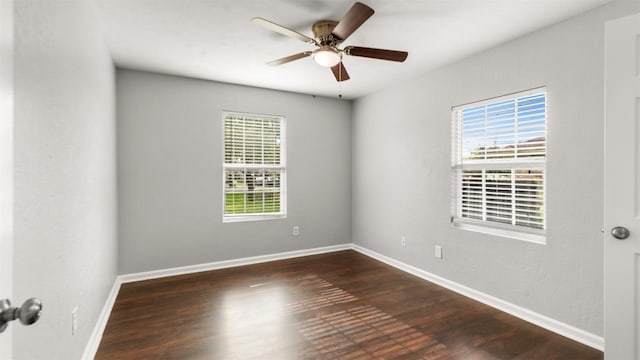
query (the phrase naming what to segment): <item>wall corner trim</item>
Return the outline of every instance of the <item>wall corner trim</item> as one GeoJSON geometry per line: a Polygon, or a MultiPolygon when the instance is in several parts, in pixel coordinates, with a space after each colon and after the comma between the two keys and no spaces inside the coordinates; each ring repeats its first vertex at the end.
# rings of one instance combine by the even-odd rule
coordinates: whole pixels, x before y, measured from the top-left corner
{"type": "Polygon", "coordinates": [[[352,244],[352,249],[401,270],[448,289],[519,318],[553,332],[601,351],[604,351],[605,346],[603,337],[591,333],[511,303],[465,286],[394,259],[378,253],[356,244],[352,244]]]}
{"type": "Polygon", "coordinates": [[[82,356],[83,360],[93,360],[96,354],[114,304],[122,284],[132,282],[185,274],[267,262],[346,250],[353,250],[403,271],[448,289],[541,327],[593,348],[604,351],[605,346],[603,337],[591,333],[484,293],[470,288],[386,256],[356,244],[343,244],[331,246],[235,259],[173,268],[121,275],[117,276],[82,356]]]}
{"type": "Polygon", "coordinates": [[[107,298],[94,328],[91,334],[88,342],[86,346],[81,359],[86,360],[92,360],[94,359],[101,341],[103,333],[105,329],[116,299],[120,289],[121,283],[119,277],[116,277],[115,281],[107,298]]]}

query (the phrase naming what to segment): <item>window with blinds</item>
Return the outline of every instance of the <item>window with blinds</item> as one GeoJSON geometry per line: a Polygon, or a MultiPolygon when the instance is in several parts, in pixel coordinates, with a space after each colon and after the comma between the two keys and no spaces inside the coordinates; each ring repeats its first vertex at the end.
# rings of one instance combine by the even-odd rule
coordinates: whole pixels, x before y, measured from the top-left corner
{"type": "Polygon", "coordinates": [[[523,232],[533,234],[543,234],[545,227],[545,183],[547,106],[546,89],[541,88],[452,108],[452,146],[453,220],[455,224],[468,224],[505,230],[508,235],[513,232],[523,232]]]}
{"type": "Polygon", "coordinates": [[[285,184],[284,118],[280,117],[239,113],[223,112],[224,159],[223,164],[224,202],[223,221],[256,220],[260,219],[284,217],[286,215],[285,184]]]}

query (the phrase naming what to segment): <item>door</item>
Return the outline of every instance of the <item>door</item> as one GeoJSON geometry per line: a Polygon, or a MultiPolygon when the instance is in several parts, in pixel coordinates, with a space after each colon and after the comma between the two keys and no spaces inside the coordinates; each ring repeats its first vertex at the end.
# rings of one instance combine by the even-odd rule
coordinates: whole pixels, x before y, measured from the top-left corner
{"type": "MultiPolygon", "coordinates": [[[[12,298],[12,290],[13,268],[12,261],[13,253],[12,249],[13,239],[13,80],[13,1],[0,1],[0,299],[7,298],[12,298]]],[[[11,329],[0,334],[0,359],[11,359],[11,329]]]]}
{"type": "Polygon", "coordinates": [[[606,28],[605,80],[605,232],[604,236],[605,250],[605,358],[609,360],[631,359],[640,360],[640,157],[640,13],[608,22],[606,28]]]}

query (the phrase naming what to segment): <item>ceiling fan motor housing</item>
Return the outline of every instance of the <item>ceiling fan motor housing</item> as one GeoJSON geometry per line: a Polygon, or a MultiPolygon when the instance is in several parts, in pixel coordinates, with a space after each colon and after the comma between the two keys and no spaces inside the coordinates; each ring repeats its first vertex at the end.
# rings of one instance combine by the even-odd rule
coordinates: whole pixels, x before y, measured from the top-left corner
{"type": "Polygon", "coordinates": [[[315,22],[312,26],[312,31],[316,39],[321,46],[327,45],[330,46],[337,46],[339,43],[338,39],[335,38],[332,33],[338,22],[331,20],[322,20],[315,22]]]}

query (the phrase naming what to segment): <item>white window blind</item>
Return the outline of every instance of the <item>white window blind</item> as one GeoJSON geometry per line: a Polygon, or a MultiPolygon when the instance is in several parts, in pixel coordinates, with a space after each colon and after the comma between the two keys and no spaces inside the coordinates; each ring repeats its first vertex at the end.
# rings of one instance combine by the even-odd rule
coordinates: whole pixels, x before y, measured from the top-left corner
{"type": "Polygon", "coordinates": [[[525,92],[456,107],[452,110],[452,175],[454,191],[453,221],[461,223],[480,224],[518,231],[535,232],[544,230],[546,141],[547,102],[545,89],[541,88],[525,92]]]}
{"type": "Polygon", "coordinates": [[[224,160],[223,164],[224,190],[224,220],[229,221],[282,217],[286,214],[285,191],[284,121],[282,117],[227,112],[223,113],[224,132],[224,160]]]}

